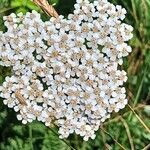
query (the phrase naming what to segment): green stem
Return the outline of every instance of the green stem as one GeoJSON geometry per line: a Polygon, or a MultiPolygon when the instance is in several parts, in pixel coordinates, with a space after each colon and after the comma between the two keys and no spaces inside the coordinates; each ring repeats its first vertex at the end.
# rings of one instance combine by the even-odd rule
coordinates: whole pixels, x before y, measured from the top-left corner
{"type": "MultiPolygon", "coordinates": [[[[138,101],[140,97],[140,93],[141,95],[143,85],[147,72],[148,66],[146,66],[144,70],[144,73],[139,87],[133,104],[133,110],[134,108],[138,102],[138,101]]],[[[133,113],[134,112],[131,112],[128,118],[130,121],[133,113]]]]}
{"type": "Polygon", "coordinates": [[[131,0],[132,7],[133,13],[136,23],[137,25],[139,23],[136,11],[136,6],[134,0],[131,0]]]}
{"type": "Polygon", "coordinates": [[[141,93],[144,81],[147,73],[147,67],[148,69],[147,65],[144,70],[144,74],[141,81],[140,86],[139,86],[137,94],[134,102],[133,106],[134,108],[137,103],[141,93]]]}
{"type": "Polygon", "coordinates": [[[135,150],[132,136],[131,135],[130,129],[127,122],[125,122],[127,121],[123,119],[123,117],[120,118],[120,119],[125,128],[128,139],[130,144],[131,150],[135,150]]]}
{"type": "Polygon", "coordinates": [[[29,140],[31,150],[34,150],[33,145],[33,141],[32,132],[32,128],[30,124],[29,127],[29,138],[30,142],[29,140]]]}

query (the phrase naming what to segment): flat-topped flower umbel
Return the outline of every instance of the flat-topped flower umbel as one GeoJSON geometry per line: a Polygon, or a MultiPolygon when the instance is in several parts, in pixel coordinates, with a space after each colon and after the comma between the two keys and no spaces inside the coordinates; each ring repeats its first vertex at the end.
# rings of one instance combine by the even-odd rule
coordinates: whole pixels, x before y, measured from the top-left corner
{"type": "Polygon", "coordinates": [[[122,84],[127,80],[126,72],[118,69],[118,66],[123,64],[122,58],[128,55],[132,48],[125,43],[132,38],[132,33],[133,28],[131,26],[120,22],[125,18],[126,10],[119,6],[115,6],[106,0],[99,0],[92,3],[86,0],[77,0],[73,14],[69,14],[67,20],[62,16],[55,18],[52,17],[49,21],[43,22],[41,19],[40,14],[35,11],[29,12],[25,15],[21,13],[17,15],[14,14],[4,17],[5,25],[8,30],[4,33],[0,32],[0,64],[3,66],[12,66],[12,77],[7,77],[0,89],[1,93],[0,95],[4,100],[4,104],[18,112],[17,115],[18,120],[22,120],[23,124],[36,120],[44,122],[47,127],[54,123],[59,127],[60,138],[67,138],[70,134],[74,132],[84,137],[84,140],[93,139],[95,138],[95,133],[99,128],[100,124],[110,117],[110,113],[114,111],[117,112],[121,109],[123,109],[127,103],[126,95],[126,91],[122,84]]]}

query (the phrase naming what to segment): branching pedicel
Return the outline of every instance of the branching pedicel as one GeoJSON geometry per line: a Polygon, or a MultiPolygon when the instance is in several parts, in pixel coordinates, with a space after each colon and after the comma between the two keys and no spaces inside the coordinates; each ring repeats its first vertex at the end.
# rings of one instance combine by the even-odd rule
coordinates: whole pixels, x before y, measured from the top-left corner
{"type": "Polygon", "coordinates": [[[127,104],[126,93],[123,83],[127,80],[126,72],[118,69],[118,66],[123,64],[122,58],[128,55],[132,48],[125,43],[133,37],[131,33],[133,29],[131,26],[120,22],[125,19],[126,10],[119,6],[115,6],[106,0],[99,0],[91,3],[87,0],[77,0],[73,14],[69,14],[67,19],[60,15],[57,19],[52,17],[49,21],[43,22],[40,17],[40,14],[35,11],[29,12],[25,15],[21,13],[17,15],[14,14],[4,17],[5,25],[8,31],[4,33],[0,32],[0,64],[3,66],[12,66],[12,77],[7,77],[0,89],[1,93],[0,95],[4,100],[4,104],[18,112],[17,116],[18,120],[22,120],[23,124],[36,120],[44,122],[47,127],[54,123],[59,127],[60,138],[67,138],[70,134],[74,132],[84,137],[84,140],[93,139],[95,138],[95,133],[99,128],[100,124],[110,117],[110,113],[114,111],[117,112],[127,104]]]}

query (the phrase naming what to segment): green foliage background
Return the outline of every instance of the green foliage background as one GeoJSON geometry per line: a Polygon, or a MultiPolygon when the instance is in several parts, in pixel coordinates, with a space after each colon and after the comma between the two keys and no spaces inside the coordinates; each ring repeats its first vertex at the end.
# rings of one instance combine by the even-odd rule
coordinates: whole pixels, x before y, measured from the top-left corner
{"type": "MultiPolygon", "coordinates": [[[[120,4],[127,9],[128,13],[125,22],[132,25],[134,28],[134,38],[130,41],[133,51],[129,57],[125,59],[125,63],[122,69],[125,69],[128,73],[129,78],[126,87],[129,101],[129,105],[123,110],[117,114],[113,114],[111,118],[105,122],[97,132],[97,136],[95,140],[91,140],[85,143],[81,138],[74,134],[67,139],[63,140],[58,139],[57,129],[56,127],[46,128],[42,123],[36,122],[26,125],[22,125],[21,122],[17,121],[15,114],[12,109],[8,109],[3,103],[1,98],[0,101],[0,150],[69,150],[73,149],[78,150],[120,150],[124,149],[129,150],[146,150],[150,149],[150,0],[108,0],[115,4],[120,4]]],[[[0,0],[0,30],[5,30],[3,25],[2,16],[9,14],[12,12],[21,12],[25,13],[34,9],[40,12],[45,19],[49,18],[36,6],[29,0],[0,0]]],[[[73,11],[73,6],[76,0],[49,0],[50,3],[55,5],[56,9],[58,13],[67,16],[67,14],[73,11]]],[[[9,75],[10,71],[9,68],[0,67],[0,84],[4,81],[5,76],[9,75]]]]}

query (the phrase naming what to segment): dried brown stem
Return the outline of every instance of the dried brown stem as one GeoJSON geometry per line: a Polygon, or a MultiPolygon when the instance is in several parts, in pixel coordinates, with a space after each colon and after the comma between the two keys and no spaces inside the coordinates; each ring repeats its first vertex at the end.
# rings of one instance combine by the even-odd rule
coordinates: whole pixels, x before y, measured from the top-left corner
{"type": "Polygon", "coordinates": [[[150,129],[139,116],[129,104],[128,105],[128,106],[134,114],[139,121],[148,132],[150,133],[150,129]]]}
{"type": "MultiPolygon", "coordinates": [[[[112,122],[117,121],[122,117],[120,116],[125,116],[129,114],[131,112],[129,111],[128,111],[123,114],[115,117],[108,121],[103,124],[106,125],[112,122]]],[[[132,110],[137,110],[145,107],[147,105],[141,104],[139,105],[132,110]]]]}
{"type": "Polygon", "coordinates": [[[46,13],[50,16],[57,18],[58,18],[59,15],[58,14],[52,5],[49,4],[47,0],[33,0],[33,2],[37,5],[42,8],[43,12],[44,10],[45,12],[46,13]]]}

